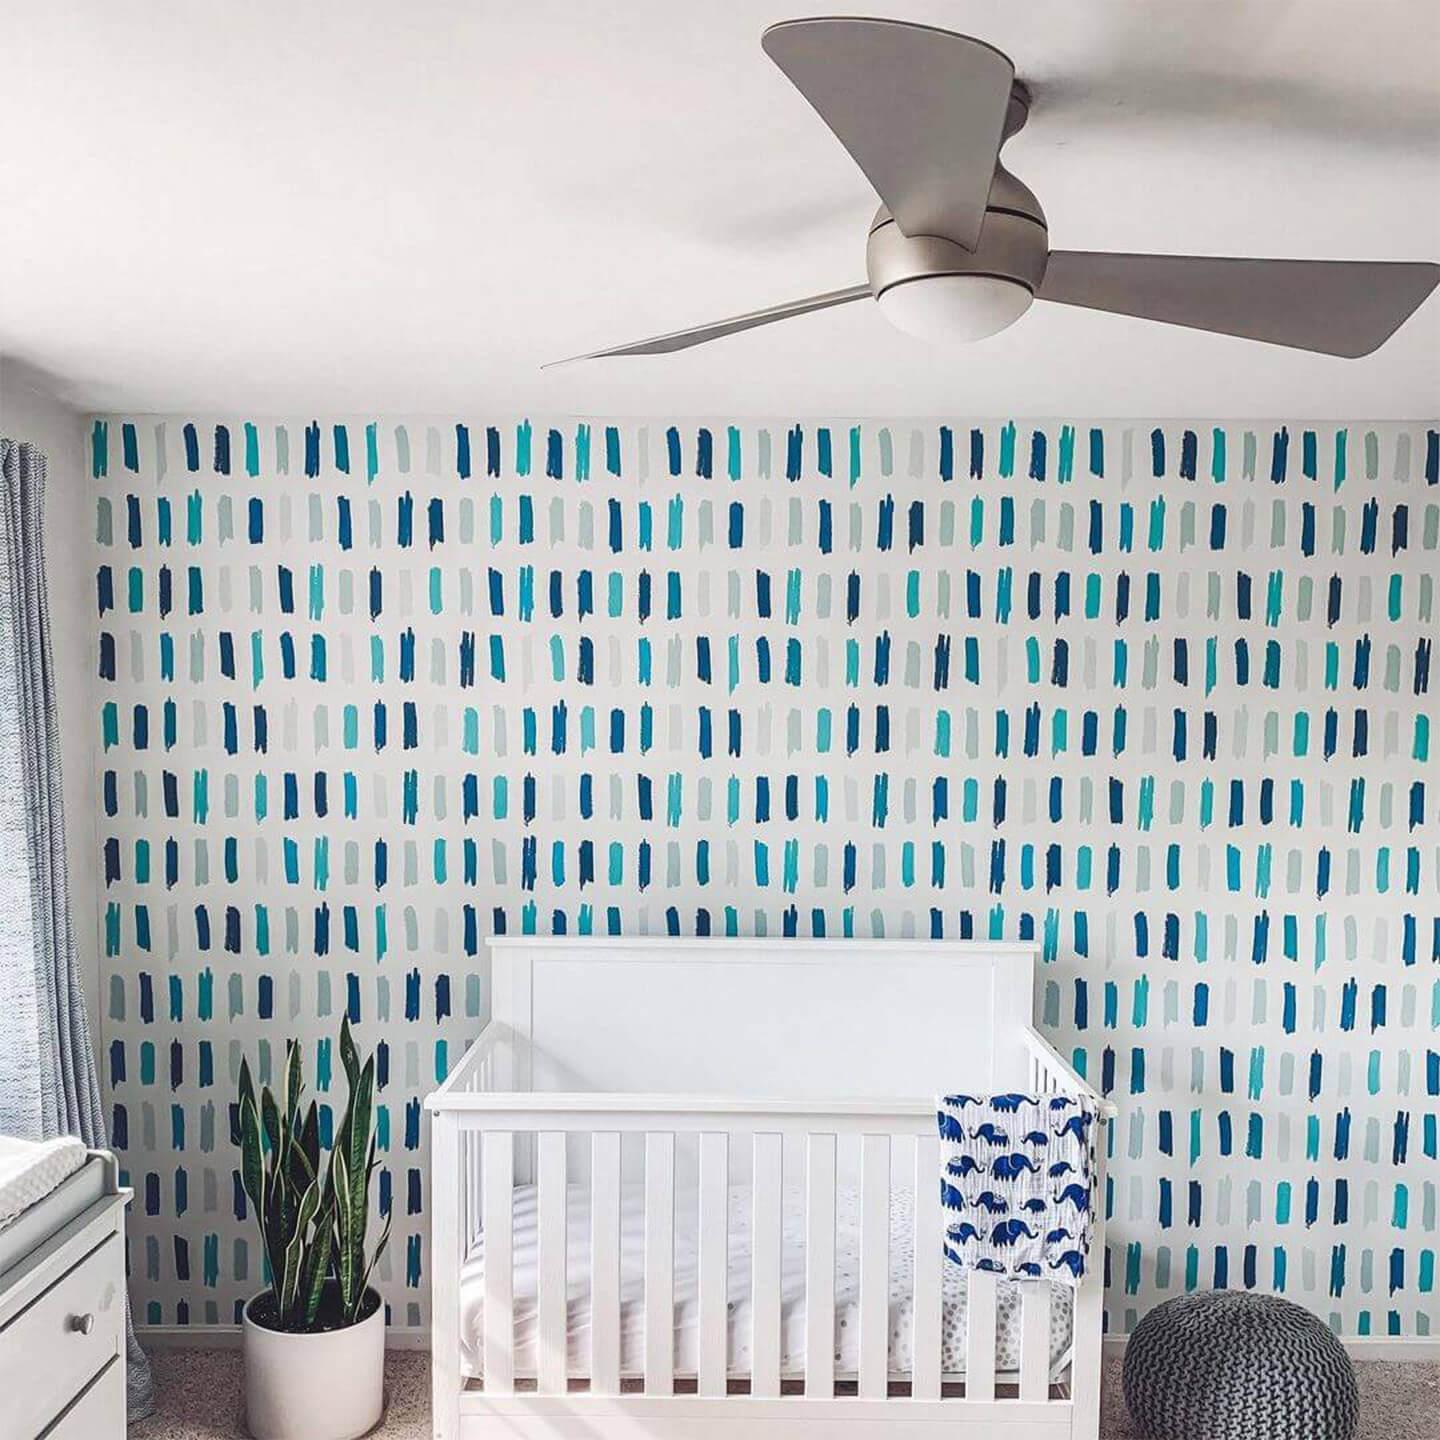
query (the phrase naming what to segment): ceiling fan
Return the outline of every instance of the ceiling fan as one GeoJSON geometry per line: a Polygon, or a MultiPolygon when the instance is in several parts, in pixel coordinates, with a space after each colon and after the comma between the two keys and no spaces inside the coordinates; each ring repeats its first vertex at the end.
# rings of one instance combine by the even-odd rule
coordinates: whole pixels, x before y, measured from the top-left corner
{"type": "Polygon", "coordinates": [[[764,30],[761,46],[830,128],[878,192],[882,202],[871,224],[866,255],[867,282],[572,358],[576,360],[674,352],[748,329],[872,297],[888,320],[905,332],[934,341],[974,341],[998,332],[1021,318],[1035,298],[1344,357],[1362,357],[1381,346],[1440,283],[1440,264],[1240,258],[1050,250],[1045,216],[1035,195],[999,163],[1000,146],[1027,121],[1031,98],[1008,56],[982,41],[934,27],[889,19],[823,17],[782,22],[764,30]]]}

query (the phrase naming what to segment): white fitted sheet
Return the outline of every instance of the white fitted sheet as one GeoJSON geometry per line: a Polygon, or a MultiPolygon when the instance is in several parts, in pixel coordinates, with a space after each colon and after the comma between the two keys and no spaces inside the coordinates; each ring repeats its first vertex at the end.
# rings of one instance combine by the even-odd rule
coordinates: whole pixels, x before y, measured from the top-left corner
{"type": "MultiPolygon", "coordinates": [[[[525,1184],[514,1189],[513,1251],[516,1378],[533,1378],[537,1370],[537,1188],[525,1184]]],[[[859,1204],[856,1190],[840,1187],[836,1203],[835,1355],[837,1379],[855,1379],[859,1352],[859,1204]]],[[[644,1369],[643,1186],[627,1183],[621,1190],[621,1370],[624,1377],[639,1377],[644,1369]]],[[[569,1186],[567,1209],[568,1370],[571,1377],[587,1376],[590,1362],[590,1199],[588,1187],[569,1186]]],[[[803,1193],[786,1190],[783,1209],[781,1342],[783,1378],[803,1377],[805,1337],[805,1214],[803,1193]]],[[[908,1379],[913,1351],[913,1196],[897,1190],[891,1196],[889,1347],[891,1375],[908,1379]]],[[[682,1378],[696,1375],[698,1350],[697,1256],[697,1200],[693,1190],[677,1194],[674,1231],[675,1373],[682,1378]]],[[[728,1365],[731,1375],[748,1375],[751,1343],[749,1189],[733,1188],[729,1196],[728,1365]]],[[[482,1374],[484,1236],[477,1237],[461,1275],[462,1368],[473,1377],[482,1374]]],[[[943,1262],[942,1368],[947,1378],[964,1377],[967,1308],[966,1274],[952,1263],[943,1262]]],[[[1017,1283],[1002,1281],[997,1288],[997,1372],[1018,1370],[1020,1337],[1020,1290],[1017,1283]]],[[[1051,1363],[1058,1366],[1070,1343],[1073,1290],[1065,1284],[1051,1284],[1051,1363]]]]}

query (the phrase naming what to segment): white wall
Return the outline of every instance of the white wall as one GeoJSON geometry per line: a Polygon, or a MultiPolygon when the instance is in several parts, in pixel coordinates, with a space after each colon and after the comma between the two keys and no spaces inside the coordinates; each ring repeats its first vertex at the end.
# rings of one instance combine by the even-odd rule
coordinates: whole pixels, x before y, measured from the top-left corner
{"type": "Polygon", "coordinates": [[[58,398],[45,376],[18,361],[0,356],[0,435],[35,446],[47,456],[46,543],[50,609],[63,773],[71,909],[93,1038],[98,1042],[99,950],[97,929],[96,794],[90,729],[93,713],[93,573],[76,559],[85,552],[90,511],[83,459],[82,417],[58,398]]]}

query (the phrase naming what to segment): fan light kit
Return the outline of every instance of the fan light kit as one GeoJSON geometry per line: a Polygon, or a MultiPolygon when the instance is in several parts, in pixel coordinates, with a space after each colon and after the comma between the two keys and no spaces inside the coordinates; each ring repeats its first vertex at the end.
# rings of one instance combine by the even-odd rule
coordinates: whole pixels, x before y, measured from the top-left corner
{"type": "Polygon", "coordinates": [[[1365,356],[1384,343],[1440,283],[1440,265],[1430,263],[1231,258],[1049,250],[1046,216],[1034,194],[999,163],[1000,146],[1029,119],[1030,95],[1007,56],[982,41],[929,26],[888,19],[822,17],[782,22],[763,32],[762,47],[849,152],[881,198],[865,250],[867,282],[696,327],[572,358],[667,354],[740,331],[872,297],[894,327],[930,342],[969,342],[998,333],[1021,319],[1037,299],[1350,358],[1365,356]]]}

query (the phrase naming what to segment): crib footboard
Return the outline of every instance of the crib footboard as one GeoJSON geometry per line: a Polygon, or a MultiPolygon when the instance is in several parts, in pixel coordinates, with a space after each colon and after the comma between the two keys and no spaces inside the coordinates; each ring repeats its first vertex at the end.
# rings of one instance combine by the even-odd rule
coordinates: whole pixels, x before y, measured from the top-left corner
{"type": "MultiPolygon", "coordinates": [[[[604,1437],[774,1436],[777,1418],[794,1423],[793,1435],[889,1436],[917,1426],[947,1423],[950,1435],[983,1434],[1092,1440],[1097,1435],[1104,1233],[1099,1214],[1091,1271],[1075,1294],[1072,1348],[1056,1364],[1051,1348],[1050,1286],[1042,1281],[1024,1284],[1020,1304],[1018,1366],[997,1364],[997,1287],[993,1275],[970,1276],[963,1373],[943,1358],[942,1237],[935,1117],[929,1103],[779,1101],[742,1104],[696,1097],[530,1093],[490,1088],[507,1078],[505,1034],[492,1024],[428,1106],[432,1113],[434,1434],[440,1440],[493,1434],[604,1437]],[[841,1172],[853,1177],[859,1198],[858,1336],[853,1371],[836,1373],[836,1204],[841,1172]],[[634,1180],[643,1194],[643,1343],[639,1361],[622,1366],[621,1186],[634,1180]],[[782,1209],[787,1189],[803,1196],[805,1336],[802,1361],[782,1365],[782,1209]],[[913,1196],[911,1361],[898,1370],[891,1356],[891,1198],[898,1186],[913,1196]],[[742,1369],[728,1355],[729,1201],[732,1183],[748,1193],[750,1342],[742,1369]],[[675,1224],[681,1159],[695,1226],[695,1338],[692,1361],[677,1375],[675,1335],[675,1224]],[[535,1277],[522,1370],[518,1369],[513,1195],[518,1176],[534,1184],[535,1277]],[[579,1192],[588,1202],[589,1339],[578,1354],[567,1295],[567,1207],[579,1192]],[[483,1239],[483,1329],[477,1359],[462,1371],[461,1274],[470,1246],[483,1239]]],[[[1036,1088],[1069,1090],[1083,1083],[1040,1041],[1036,1088]]]]}

